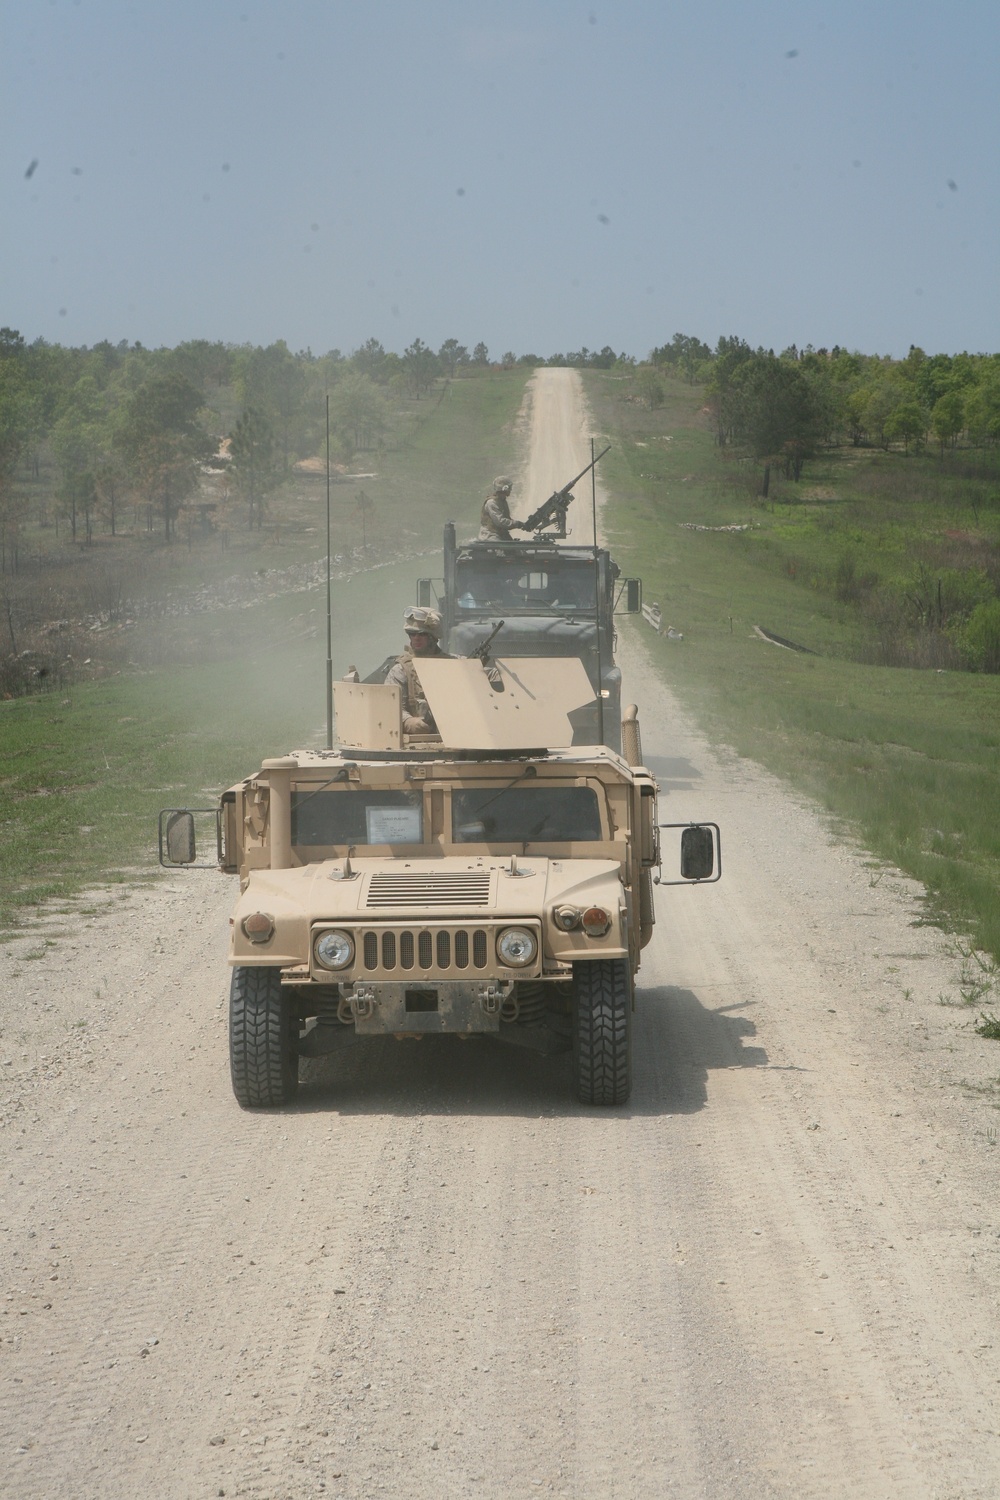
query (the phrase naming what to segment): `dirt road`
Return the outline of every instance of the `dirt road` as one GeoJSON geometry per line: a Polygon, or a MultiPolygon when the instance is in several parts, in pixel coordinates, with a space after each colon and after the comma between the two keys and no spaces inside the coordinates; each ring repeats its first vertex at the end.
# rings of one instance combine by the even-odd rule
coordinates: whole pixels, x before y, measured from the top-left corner
{"type": "MultiPolygon", "coordinates": [[[[402,1496],[711,1497],[932,1497],[967,1500],[1000,1492],[997,1318],[1000,1253],[993,1049],[971,1032],[972,1012],[958,1005],[961,966],[935,931],[914,925],[917,889],[835,840],[814,811],[753,765],[707,746],[644,663],[639,629],[626,642],[626,690],[642,704],[644,745],[672,816],[712,816],[724,826],[725,880],[712,888],[660,891],[656,935],[639,977],[635,1096],[620,1113],[575,1106],[567,1062],[450,1038],[372,1042],[307,1066],[298,1107],[274,1116],[241,1113],[227,1078],[224,951],[232,885],[215,875],[163,879],[15,944],[2,958],[0,1485],[12,1497],[402,1496]]],[[[527,495],[541,498],[590,457],[577,375],[552,369],[537,377],[527,495]]]]}

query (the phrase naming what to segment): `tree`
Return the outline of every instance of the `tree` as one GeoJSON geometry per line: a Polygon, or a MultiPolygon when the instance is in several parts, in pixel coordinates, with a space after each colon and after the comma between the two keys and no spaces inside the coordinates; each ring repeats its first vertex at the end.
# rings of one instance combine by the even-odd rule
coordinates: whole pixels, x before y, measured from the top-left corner
{"type": "Polygon", "coordinates": [[[668,365],[679,369],[689,383],[695,382],[699,368],[710,358],[712,352],[708,346],[694,336],[675,333],[670,344],[654,348],[650,355],[651,363],[658,365],[668,365]]]}
{"type": "Polygon", "coordinates": [[[886,442],[899,441],[904,442],[904,451],[908,452],[910,441],[919,445],[927,431],[928,420],[927,415],[916,401],[905,401],[891,412],[885,423],[884,430],[886,442]]]}
{"type": "Polygon", "coordinates": [[[88,547],[92,539],[92,518],[97,505],[98,497],[94,474],[88,470],[73,469],[65,474],[57,494],[63,508],[63,513],[70,518],[72,539],[77,540],[79,518],[83,517],[85,542],[88,547]]]}
{"type": "Polygon", "coordinates": [[[878,378],[863,388],[864,393],[862,407],[865,430],[873,437],[880,447],[888,448],[890,439],[886,436],[886,427],[892,415],[905,400],[905,390],[901,383],[889,378],[878,378]]]}
{"type": "Polygon", "coordinates": [[[481,341],[473,348],[472,360],[476,365],[486,366],[489,362],[489,356],[488,349],[485,343],[481,341]]]}
{"type": "Polygon", "coordinates": [[[307,381],[302,356],[294,356],[282,339],[265,348],[246,346],[238,351],[234,358],[234,386],[242,408],[253,407],[268,417],[274,429],[283,469],[288,468],[292,451],[302,441],[308,448],[303,431],[303,405],[307,390],[307,381]]]}
{"type": "Polygon", "coordinates": [[[384,383],[383,371],[387,360],[387,354],[381,342],[374,338],[370,338],[351,355],[350,363],[359,374],[365,375],[379,383],[384,383]]]}
{"type": "Polygon", "coordinates": [[[455,339],[451,338],[444,341],[438,353],[438,358],[450,378],[454,378],[457,367],[469,363],[469,356],[467,348],[455,339]]]}
{"type": "Polygon", "coordinates": [[[0,570],[17,571],[19,534],[27,509],[27,500],[16,491],[14,481],[18,465],[30,442],[37,420],[38,399],[29,379],[24,356],[24,341],[15,330],[0,329],[0,570]]]}
{"type": "Polygon", "coordinates": [[[134,488],[149,505],[158,509],[163,519],[165,540],[172,541],[176,514],[182,500],[198,486],[197,464],[210,456],[215,446],[198,422],[203,398],[186,378],[176,373],[150,376],[126,401],[118,434],[119,450],[134,488]]]}
{"type": "Polygon", "coordinates": [[[430,386],[438,372],[438,359],[432,350],[418,337],[404,351],[402,363],[407,381],[414,395],[419,399],[422,391],[430,386]]]}
{"type": "Polygon", "coordinates": [[[821,416],[808,380],[796,365],[779,359],[772,353],[759,352],[738,366],[733,378],[735,398],[734,423],[736,435],[758,459],[765,461],[763,492],[767,495],[770,465],[779,459],[794,479],[799,479],[804,461],[813,453],[821,435],[821,416]]]}
{"type": "Polygon", "coordinates": [[[708,384],[708,397],[715,410],[718,445],[723,446],[734,437],[737,402],[736,374],[740,367],[754,356],[748,343],[734,336],[719,338],[708,384]]]}
{"type": "Polygon", "coordinates": [[[351,371],[340,381],[331,395],[331,421],[340,434],[356,449],[368,449],[378,444],[384,436],[387,424],[388,410],[385,396],[368,376],[351,371]]]}
{"type": "Polygon", "coordinates": [[[961,394],[956,390],[946,392],[936,401],[931,411],[931,427],[940,445],[942,456],[946,446],[954,447],[964,424],[964,404],[961,394]]]}
{"type": "Polygon", "coordinates": [[[977,445],[986,446],[1000,441],[1000,368],[987,372],[966,400],[966,421],[970,436],[977,445]]]}
{"type": "Polygon", "coordinates": [[[281,482],[283,477],[276,461],[276,447],[273,429],[267,417],[255,407],[248,407],[242,412],[230,437],[230,469],[237,490],[246,501],[248,509],[248,528],[252,530],[256,521],[258,531],[262,526],[267,500],[281,482]]]}
{"type": "Polygon", "coordinates": [[[231,378],[235,350],[221,342],[196,339],[180,343],[171,352],[170,366],[204,391],[210,380],[219,388],[231,378]]]}
{"type": "Polygon", "coordinates": [[[105,434],[102,422],[103,409],[100,391],[93,375],[87,374],[79,379],[65,398],[61,412],[52,429],[52,446],[62,475],[58,494],[63,514],[69,516],[72,536],[76,541],[78,515],[83,512],[86,522],[86,538],[89,545],[91,530],[91,517],[97,498],[94,474],[105,434]]]}

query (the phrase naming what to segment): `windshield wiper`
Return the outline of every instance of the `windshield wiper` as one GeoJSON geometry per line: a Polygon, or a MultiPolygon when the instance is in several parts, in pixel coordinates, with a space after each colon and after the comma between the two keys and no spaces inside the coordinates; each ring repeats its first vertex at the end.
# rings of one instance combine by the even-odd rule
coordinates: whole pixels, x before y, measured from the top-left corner
{"type": "Polygon", "coordinates": [[[477,818],[481,816],[482,812],[502,797],[521,781],[526,778],[533,778],[537,776],[537,768],[533,765],[527,765],[517,776],[484,803],[477,810],[477,818]]]}

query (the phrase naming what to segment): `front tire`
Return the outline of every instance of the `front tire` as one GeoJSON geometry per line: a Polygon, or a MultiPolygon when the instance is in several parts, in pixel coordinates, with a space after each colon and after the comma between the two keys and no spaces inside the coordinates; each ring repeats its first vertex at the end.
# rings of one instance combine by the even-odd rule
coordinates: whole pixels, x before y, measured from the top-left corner
{"type": "Polygon", "coordinates": [[[264,967],[235,967],[232,973],[230,997],[230,1058],[233,1092],[242,1108],[267,1108],[287,1104],[296,1096],[298,1084],[297,1018],[282,989],[279,969],[264,967]]]}
{"type": "Polygon", "coordinates": [[[578,1096],[581,1102],[588,1105],[611,1106],[624,1104],[631,1094],[631,1029],[633,986],[631,969],[627,959],[607,959],[576,963],[573,968],[574,1053],[578,1096]]]}

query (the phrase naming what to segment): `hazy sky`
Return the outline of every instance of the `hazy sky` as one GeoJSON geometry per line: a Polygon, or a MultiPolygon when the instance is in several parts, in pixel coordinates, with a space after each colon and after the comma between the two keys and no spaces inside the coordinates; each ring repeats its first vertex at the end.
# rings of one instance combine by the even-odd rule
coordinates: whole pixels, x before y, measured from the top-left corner
{"type": "Polygon", "coordinates": [[[710,342],[730,332],[777,350],[793,342],[903,355],[912,342],[931,352],[1000,351],[1000,3],[982,0],[505,0],[0,0],[4,78],[0,116],[0,321],[33,338],[76,344],[125,339],[155,346],[198,337],[349,351],[373,335],[398,351],[418,336],[435,348],[445,339],[538,355],[606,344],[641,356],[679,330],[710,342]]]}

